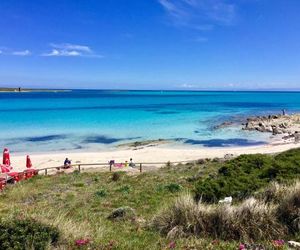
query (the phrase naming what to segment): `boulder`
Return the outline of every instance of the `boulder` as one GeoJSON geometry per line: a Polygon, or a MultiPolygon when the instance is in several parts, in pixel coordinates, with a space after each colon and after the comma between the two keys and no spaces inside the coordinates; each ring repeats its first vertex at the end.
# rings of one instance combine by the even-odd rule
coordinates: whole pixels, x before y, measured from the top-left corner
{"type": "Polygon", "coordinates": [[[126,207],[120,207],[112,211],[112,212],[107,218],[110,220],[134,220],[136,217],[136,213],[134,209],[130,207],[124,206],[126,207]]]}
{"type": "Polygon", "coordinates": [[[281,129],[280,129],[276,126],[272,126],[272,133],[273,135],[282,134],[283,133],[281,129]]]}

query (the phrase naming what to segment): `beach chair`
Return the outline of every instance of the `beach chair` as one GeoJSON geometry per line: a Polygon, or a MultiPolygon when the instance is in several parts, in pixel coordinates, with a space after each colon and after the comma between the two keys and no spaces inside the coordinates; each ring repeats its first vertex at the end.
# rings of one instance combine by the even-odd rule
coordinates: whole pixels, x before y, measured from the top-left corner
{"type": "Polygon", "coordinates": [[[1,172],[5,174],[7,174],[7,176],[11,177],[9,181],[13,183],[18,182],[24,179],[25,178],[24,176],[24,172],[11,172],[12,167],[10,166],[5,165],[1,165],[0,168],[1,166],[1,172]]]}
{"type": "Polygon", "coordinates": [[[16,183],[24,179],[25,179],[25,176],[24,172],[8,172],[7,174],[10,178],[11,176],[11,178],[10,182],[15,183],[16,183]]]}
{"type": "Polygon", "coordinates": [[[34,169],[28,169],[24,170],[24,177],[25,179],[29,179],[33,177],[34,176],[38,175],[38,170],[34,169]]]}
{"type": "Polygon", "coordinates": [[[7,178],[3,176],[0,176],[0,191],[1,191],[5,188],[6,184],[7,178]]]}

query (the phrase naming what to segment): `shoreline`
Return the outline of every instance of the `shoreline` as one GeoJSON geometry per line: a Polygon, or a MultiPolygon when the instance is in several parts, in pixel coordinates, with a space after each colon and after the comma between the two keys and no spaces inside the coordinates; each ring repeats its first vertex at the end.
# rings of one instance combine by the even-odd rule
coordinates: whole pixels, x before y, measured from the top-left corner
{"type": "MultiPolygon", "coordinates": [[[[93,164],[98,163],[107,163],[111,160],[115,160],[117,162],[125,162],[132,158],[134,162],[143,162],[147,163],[160,162],[185,162],[208,158],[224,158],[226,154],[235,157],[242,154],[254,154],[258,153],[265,154],[270,154],[279,153],[291,149],[300,147],[300,144],[290,143],[286,143],[282,141],[277,143],[255,146],[233,147],[221,147],[209,148],[205,147],[197,148],[184,147],[182,148],[166,146],[162,147],[163,146],[146,147],[138,150],[130,149],[126,149],[104,150],[92,152],[58,152],[36,153],[29,154],[33,163],[33,167],[37,169],[60,166],[63,164],[65,158],[67,157],[72,160],[72,164],[80,164],[89,163],[93,164]]],[[[26,161],[26,155],[21,153],[11,153],[11,162],[13,167],[13,171],[21,171],[25,169],[26,161]]],[[[100,170],[107,167],[100,167],[86,168],[84,169],[95,169],[100,170]]],[[[155,167],[162,167],[158,163],[155,167]]],[[[123,168],[118,170],[127,170],[123,168]]]]}

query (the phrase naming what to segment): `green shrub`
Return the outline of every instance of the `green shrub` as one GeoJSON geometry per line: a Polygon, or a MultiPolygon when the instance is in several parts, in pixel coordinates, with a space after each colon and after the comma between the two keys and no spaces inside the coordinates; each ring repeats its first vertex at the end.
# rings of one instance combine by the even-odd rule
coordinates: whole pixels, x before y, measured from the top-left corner
{"type": "Polygon", "coordinates": [[[73,171],[73,175],[77,176],[78,175],[80,174],[80,171],[77,169],[73,171]]]}
{"type": "Polygon", "coordinates": [[[73,186],[78,187],[83,187],[86,185],[84,183],[80,182],[76,183],[74,183],[73,186]]]}
{"type": "Polygon", "coordinates": [[[117,191],[128,194],[130,192],[131,188],[129,185],[125,185],[123,186],[118,189],[117,190],[117,191]]]}
{"type": "Polygon", "coordinates": [[[15,249],[19,250],[32,249],[37,249],[41,250],[46,249],[51,245],[55,245],[59,239],[59,232],[57,228],[43,224],[34,220],[30,219],[20,220],[17,219],[9,221],[0,221],[0,249],[15,249]]]}
{"type": "Polygon", "coordinates": [[[300,176],[300,149],[294,149],[274,156],[258,154],[250,155],[242,155],[232,160],[230,160],[224,163],[220,163],[220,167],[216,176],[210,176],[205,179],[199,180],[195,185],[194,191],[196,200],[200,200],[208,202],[214,202],[226,196],[233,196],[234,198],[241,199],[249,196],[259,189],[266,186],[270,181],[285,182],[300,176]]]}
{"type": "Polygon", "coordinates": [[[97,197],[106,197],[107,195],[107,191],[105,189],[101,189],[97,191],[96,190],[95,195],[97,197]]]}
{"type": "Polygon", "coordinates": [[[182,188],[182,186],[176,183],[171,183],[166,185],[165,184],[165,189],[169,191],[170,192],[174,193],[175,192],[179,192],[182,188]]]}

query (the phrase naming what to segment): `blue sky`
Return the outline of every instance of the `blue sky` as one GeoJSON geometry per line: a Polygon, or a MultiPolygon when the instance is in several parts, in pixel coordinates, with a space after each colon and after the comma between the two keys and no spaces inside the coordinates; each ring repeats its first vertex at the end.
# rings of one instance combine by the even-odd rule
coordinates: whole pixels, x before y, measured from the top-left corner
{"type": "Polygon", "coordinates": [[[294,0],[125,0],[61,0],[57,1],[45,0],[0,0],[0,86],[11,86],[57,88],[107,88],[130,89],[262,89],[300,89],[300,0],[294,0]]]}

